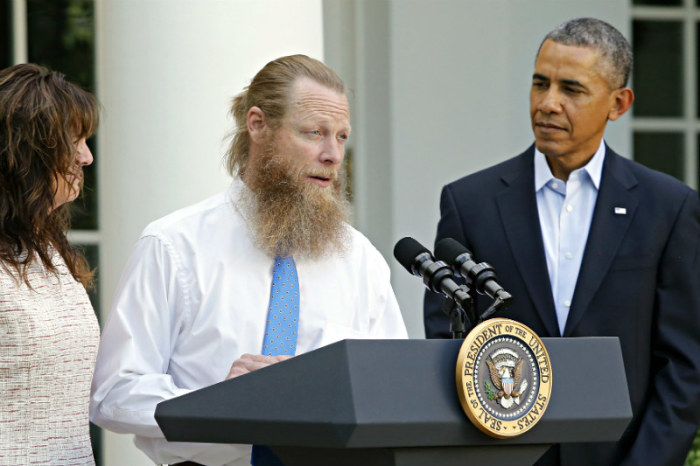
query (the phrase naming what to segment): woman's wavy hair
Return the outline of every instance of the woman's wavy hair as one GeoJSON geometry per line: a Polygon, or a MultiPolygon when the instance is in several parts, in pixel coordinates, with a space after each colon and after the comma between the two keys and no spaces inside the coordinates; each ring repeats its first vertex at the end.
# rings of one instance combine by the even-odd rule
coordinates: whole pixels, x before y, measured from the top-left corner
{"type": "Polygon", "coordinates": [[[49,272],[58,273],[51,259],[54,250],[61,255],[73,277],[87,287],[92,285],[93,273],[83,255],[68,242],[65,233],[70,227],[69,203],[53,208],[60,179],[67,181],[77,162],[75,140],[94,135],[99,122],[99,107],[95,97],[75,84],[68,82],[63,74],[32,64],[19,64],[0,71],[0,259],[7,270],[14,269],[28,286],[27,266],[38,258],[49,272]]]}

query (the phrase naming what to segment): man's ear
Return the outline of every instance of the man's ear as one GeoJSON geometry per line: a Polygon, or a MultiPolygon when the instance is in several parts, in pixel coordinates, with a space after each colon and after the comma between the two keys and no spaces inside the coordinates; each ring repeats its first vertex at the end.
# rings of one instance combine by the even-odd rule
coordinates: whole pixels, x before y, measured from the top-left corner
{"type": "Polygon", "coordinates": [[[626,113],[631,106],[634,100],[634,94],[631,88],[621,88],[614,91],[614,103],[608,115],[609,121],[614,121],[626,113]]]}
{"type": "Polygon", "coordinates": [[[265,130],[267,126],[264,113],[259,107],[254,106],[249,109],[247,116],[247,125],[248,133],[252,141],[256,143],[261,143],[263,140],[265,130]]]}

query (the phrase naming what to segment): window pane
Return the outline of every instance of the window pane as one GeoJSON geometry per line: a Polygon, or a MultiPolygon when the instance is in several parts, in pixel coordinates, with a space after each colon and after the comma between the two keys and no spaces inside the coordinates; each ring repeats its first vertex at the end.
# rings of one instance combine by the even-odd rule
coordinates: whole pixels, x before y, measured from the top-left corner
{"type": "Polygon", "coordinates": [[[93,452],[93,455],[95,459],[96,466],[100,466],[103,464],[102,457],[102,429],[96,425],[90,422],[90,434],[93,452]]]}
{"type": "Polygon", "coordinates": [[[682,0],[633,0],[632,4],[636,6],[678,6],[682,5],[682,0]]]}
{"type": "Polygon", "coordinates": [[[655,117],[672,116],[680,117],[683,113],[683,44],[682,23],[677,21],[652,21],[634,20],[633,25],[633,50],[634,56],[633,81],[636,97],[633,107],[634,116],[651,116],[655,117]]]}
{"type": "MultiPolygon", "coordinates": [[[[94,2],[90,0],[27,0],[28,53],[30,62],[34,62],[64,73],[68,78],[94,93],[94,2]]],[[[73,203],[71,209],[72,217],[72,228],[79,229],[94,230],[98,228],[96,170],[94,165],[84,168],[85,184],[83,196],[73,203]]],[[[98,159],[94,138],[88,143],[95,159],[98,159]]]]}
{"type": "Polygon", "coordinates": [[[346,149],[344,160],[345,167],[346,173],[346,190],[348,197],[348,199],[351,203],[354,202],[354,169],[354,152],[352,146],[348,145],[346,149]]]}
{"type": "Polygon", "coordinates": [[[684,182],[684,138],[683,133],[670,133],[652,132],[648,133],[638,132],[634,132],[634,159],[638,162],[648,167],[671,175],[684,182]]]}
{"type": "Polygon", "coordinates": [[[69,79],[80,84],[87,89],[94,92],[94,16],[92,0],[27,0],[28,53],[29,61],[41,64],[66,74],[69,79]]]}
{"type": "Polygon", "coordinates": [[[13,31],[12,26],[12,17],[11,0],[0,0],[0,69],[3,69],[13,64],[12,50],[13,44],[13,40],[12,35],[13,31]]]}
{"type": "MultiPolygon", "coordinates": [[[[696,52],[696,79],[700,79],[700,22],[696,22],[696,44],[695,48],[696,52]]],[[[697,117],[700,118],[700,89],[696,89],[697,94],[696,96],[697,100],[697,117]]],[[[698,5],[700,8],[700,0],[698,0],[698,5]]],[[[700,180],[697,182],[700,183],[700,180]]]]}

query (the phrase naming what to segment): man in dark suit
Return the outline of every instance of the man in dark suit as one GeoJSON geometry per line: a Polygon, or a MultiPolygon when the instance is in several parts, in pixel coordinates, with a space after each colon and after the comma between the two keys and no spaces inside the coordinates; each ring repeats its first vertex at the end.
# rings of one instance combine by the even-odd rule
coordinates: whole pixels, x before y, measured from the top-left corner
{"type": "MultiPolygon", "coordinates": [[[[681,465],[700,423],[700,201],[697,193],[677,180],[620,157],[602,141],[606,122],[616,120],[629,109],[635,97],[627,84],[632,62],[630,45],[615,28],[597,19],[581,18],[564,23],[544,38],[537,55],[530,94],[530,111],[535,144],[514,158],[443,187],[437,240],[451,236],[471,250],[478,261],[486,261],[496,268],[500,284],[515,297],[511,307],[498,315],[520,321],[543,337],[616,336],[620,339],[634,417],[618,443],[564,444],[551,448],[538,464],[643,465],[681,465]]],[[[428,291],[425,302],[425,326],[427,338],[449,338],[449,324],[441,309],[442,298],[428,291]]],[[[475,296],[477,312],[482,312],[490,304],[487,297],[475,296]]]]}

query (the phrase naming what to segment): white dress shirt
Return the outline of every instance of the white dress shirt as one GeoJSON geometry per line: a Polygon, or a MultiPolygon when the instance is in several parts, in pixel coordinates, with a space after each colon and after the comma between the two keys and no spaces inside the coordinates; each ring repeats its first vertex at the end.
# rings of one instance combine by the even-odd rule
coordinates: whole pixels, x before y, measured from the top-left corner
{"type": "MultiPolygon", "coordinates": [[[[261,353],[272,277],[273,258],[256,247],[244,216],[236,206],[240,191],[247,188],[238,177],[227,191],[193,206],[175,212],[150,224],[139,239],[122,275],[101,341],[92,388],[91,419],[98,425],[117,432],[136,434],[135,443],[156,463],[173,463],[189,460],[205,464],[249,464],[250,447],[245,445],[220,445],[167,442],[154,419],[155,406],[160,402],[224,380],[233,362],[244,353],[261,353]]],[[[407,338],[406,329],[391,285],[389,268],[382,256],[361,233],[348,226],[351,242],[347,253],[313,261],[295,258],[299,278],[300,308],[297,355],[342,339],[351,338],[407,338]]]]}
{"type": "Polygon", "coordinates": [[[553,176],[543,153],[535,149],[534,161],[536,198],[547,264],[560,332],[563,336],[591,223],[601,179],[605,152],[605,143],[601,140],[598,150],[585,166],[571,172],[566,182],[553,176]]]}

